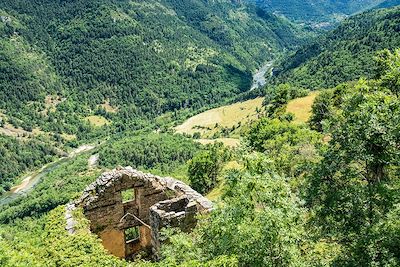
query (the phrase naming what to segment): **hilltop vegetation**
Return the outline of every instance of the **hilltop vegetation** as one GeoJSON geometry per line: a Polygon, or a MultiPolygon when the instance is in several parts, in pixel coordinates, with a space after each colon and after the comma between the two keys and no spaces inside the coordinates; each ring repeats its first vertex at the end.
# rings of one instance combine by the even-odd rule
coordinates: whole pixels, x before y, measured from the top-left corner
{"type": "Polygon", "coordinates": [[[398,0],[387,0],[383,2],[376,6],[375,8],[387,8],[396,6],[400,5],[400,1],[398,0]]]}
{"type": "Polygon", "coordinates": [[[399,30],[400,18],[400,7],[389,9],[383,9],[371,11],[355,16],[347,20],[336,29],[328,33],[317,41],[298,50],[295,54],[284,59],[280,65],[275,69],[276,76],[270,81],[276,84],[283,83],[289,83],[294,86],[315,90],[322,88],[327,88],[335,86],[343,82],[356,80],[361,77],[370,78],[376,77],[376,66],[373,58],[377,52],[383,49],[393,49],[397,48],[400,41],[400,34],[399,30]]]}

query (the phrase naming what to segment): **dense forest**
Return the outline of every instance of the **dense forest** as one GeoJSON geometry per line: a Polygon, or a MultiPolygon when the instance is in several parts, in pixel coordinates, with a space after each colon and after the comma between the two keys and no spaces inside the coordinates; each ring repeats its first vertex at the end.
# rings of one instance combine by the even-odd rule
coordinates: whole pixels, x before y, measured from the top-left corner
{"type": "MultiPolygon", "coordinates": [[[[398,267],[400,262],[400,84],[399,7],[368,11],[345,20],[337,29],[324,33],[312,42],[308,39],[312,34],[265,9],[235,1],[171,0],[131,1],[97,0],[89,1],[5,0],[0,3],[0,128],[0,187],[0,196],[29,171],[38,170],[49,162],[55,161],[53,168],[30,190],[9,202],[0,197],[0,267],[41,266],[208,267],[275,266],[279,267],[372,266],[398,267]],[[163,243],[159,260],[152,261],[140,254],[132,260],[122,260],[109,254],[97,236],[89,231],[89,223],[80,208],[74,211],[76,233],[72,235],[66,231],[65,205],[79,198],[83,190],[104,172],[120,166],[131,166],[145,172],[178,178],[214,202],[213,212],[198,217],[197,226],[189,233],[166,227],[162,233],[163,243]],[[241,136],[237,146],[228,146],[199,134],[178,134],[175,127],[183,118],[224,102],[263,94],[252,118],[234,125],[235,134],[241,136]],[[266,86],[249,92],[253,71],[263,63],[281,57],[266,86]],[[310,90],[318,90],[305,112],[308,119],[301,122],[288,109],[291,100],[308,98],[310,90]],[[83,144],[91,144],[93,148],[60,160],[60,156],[83,144]],[[25,135],[13,137],[3,135],[11,127],[22,128],[25,135]]],[[[356,1],[328,1],[322,6],[336,10],[346,6],[355,12],[368,6],[356,1]]]]}
{"type": "Polygon", "coordinates": [[[263,62],[270,59],[279,51],[292,48],[301,43],[306,34],[297,26],[253,6],[236,5],[226,1],[211,2],[198,0],[184,1],[114,1],[110,0],[76,1],[7,1],[0,2],[1,63],[0,90],[0,107],[15,121],[33,127],[37,126],[46,131],[74,134],[89,130],[81,119],[89,115],[107,113],[102,104],[108,103],[120,112],[107,114],[115,123],[115,128],[139,127],[144,119],[152,118],[165,112],[188,108],[195,109],[222,101],[249,89],[251,85],[251,73],[263,62]],[[51,109],[44,101],[47,95],[59,99],[51,109]]]}
{"type": "Polygon", "coordinates": [[[400,7],[389,9],[380,9],[364,13],[353,17],[347,20],[336,29],[328,33],[318,40],[300,49],[292,55],[282,60],[282,63],[277,66],[272,82],[278,84],[283,82],[288,83],[296,87],[300,87],[315,90],[332,87],[337,85],[343,82],[355,80],[361,77],[372,78],[376,77],[376,65],[373,57],[382,49],[393,49],[397,48],[400,41],[400,33],[399,29],[400,21],[400,7]]]}
{"type": "Polygon", "coordinates": [[[145,134],[130,136],[130,135],[117,138],[99,151],[100,165],[112,169],[116,166],[131,166],[134,168],[147,170],[157,174],[171,175],[172,173],[176,177],[186,181],[185,174],[185,165],[195,154],[201,150],[200,145],[192,140],[179,135],[163,134],[149,134],[145,134]]]}

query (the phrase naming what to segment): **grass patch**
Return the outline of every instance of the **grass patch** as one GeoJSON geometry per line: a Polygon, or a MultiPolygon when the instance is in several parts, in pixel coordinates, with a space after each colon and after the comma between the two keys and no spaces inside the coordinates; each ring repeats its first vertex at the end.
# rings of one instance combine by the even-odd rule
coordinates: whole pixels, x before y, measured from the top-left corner
{"type": "Polygon", "coordinates": [[[222,182],[209,193],[206,196],[207,199],[214,202],[220,200],[223,194],[224,184],[223,180],[222,182]]]}
{"type": "Polygon", "coordinates": [[[315,92],[311,92],[308,96],[291,100],[288,104],[286,111],[295,115],[294,123],[306,123],[309,119],[311,115],[312,108],[312,104],[313,104],[316,97],[319,93],[318,91],[313,91],[315,92]]]}
{"type": "Polygon", "coordinates": [[[101,104],[100,106],[107,112],[112,113],[116,113],[118,112],[118,108],[114,107],[110,104],[110,100],[106,100],[105,103],[101,104]]]}
{"type": "Polygon", "coordinates": [[[75,140],[77,139],[76,135],[73,135],[64,133],[62,134],[61,135],[61,136],[64,140],[69,141],[75,140]]]}
{"type": "Polygon", "coordinates": [[[183,123],[175,128],[177,133],[185,133],[191,135],[199,131],[203,138],[209,138],[216,132],[224,128],[238,127],[241,125],[247,124],[254,120],[256,120],[258,116],[257,110],[261,110],[262,106],[263,98],[254,99],[225,106],[209,110],[194,116],[190,118],[183,123]]]}
{"type": "Polygon", "coordinates": [[[97,116],[93,115],[94,116],[90,116],[86,117],[86,120],[92,125],[96,127],[101,127],[107,125],[111,124],[110,123],[108,120],[101,116],[97,116]]]}
{"type": "Polygon", "coordinates": [[[219,184],[210,192],[205,196],[210,200],[215,202],[216,201],[220,200],[224,192],[225,182],[225,174],[230,170],[241,170],[243,167],[239,162],[234,160],[235,161],[231,161],[227,162],[223,168],[223,175],[221,175],[219,184]]]}

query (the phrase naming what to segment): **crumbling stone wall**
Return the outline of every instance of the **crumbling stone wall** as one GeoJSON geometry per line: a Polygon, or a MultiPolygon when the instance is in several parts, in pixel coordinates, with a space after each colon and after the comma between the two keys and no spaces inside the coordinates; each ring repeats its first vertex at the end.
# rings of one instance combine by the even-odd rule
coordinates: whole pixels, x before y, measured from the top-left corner
{"type": "MultiPolygon", "coordinates": [[[[178,227],[184,231],[190,231],[196,224],[196,214],[208,212],[212,209],[212,203],[187,185],[173,178],[164,178],[141,172],[128,167],[102,174],[96,181],[87,187],[79,201],[75,205],[83,206],[84,214],[90,221],[90,230],[100,237],[105,248],[112,254],[121,258],[127,258],[143,250],[151,251],[156,257],[160,247],[160,230],[165,227],[178,227]],[[140,236],[134,240],[127,240],[126,229],[137,228],[140,236]],[[124,203],[122,193],[127,190],[134,190],[134,197],[129,201],[124,203]]],[[[67,227],[69,232],[73,232],[71,225],[71,218],[67,227]]]]}

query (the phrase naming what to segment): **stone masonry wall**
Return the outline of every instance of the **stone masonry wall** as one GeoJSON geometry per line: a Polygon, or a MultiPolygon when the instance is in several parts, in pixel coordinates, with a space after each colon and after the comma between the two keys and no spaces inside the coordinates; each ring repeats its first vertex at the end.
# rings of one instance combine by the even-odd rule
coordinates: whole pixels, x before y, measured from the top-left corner
{"type": "MultiPolygon", "coordinates": [[[[173,178],[164,178],[141,172],[128,167],[102,174],[97,180],[86,188],[81,198],[74,205],[83,207],[84,213],[90,222],[90,230],[100,237],[105,248],[112,254],[121,258],[127,258],[143,250],[151,251],[156,259],[160,246],[160,230],[165,227],[178,227],[184,231],[190,231],[196,224],[196,214],[209,212],[212,208],[212,203],[187,185],[173,178]],[[125,229],[138,228],[139,238],[132,240],[127,240],[125,229]],[[134,198],[130,201],[123,203],[122,192],[126,190],[134,190],[134,198]]],[[[72,234],[73,230],[70,222],[67,230],[72,234]]],[[[67,218],[71,220],[67,209],[67,218]]]]}

